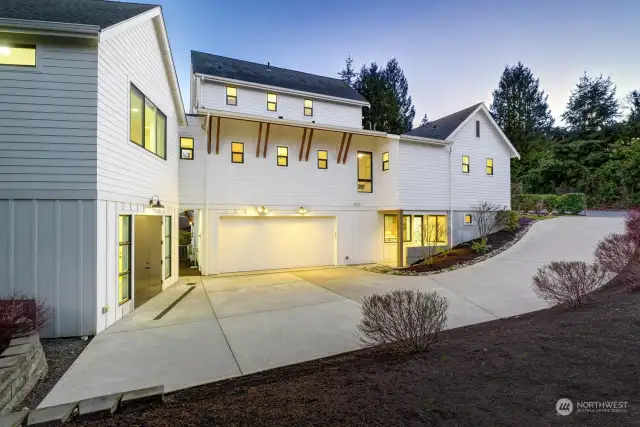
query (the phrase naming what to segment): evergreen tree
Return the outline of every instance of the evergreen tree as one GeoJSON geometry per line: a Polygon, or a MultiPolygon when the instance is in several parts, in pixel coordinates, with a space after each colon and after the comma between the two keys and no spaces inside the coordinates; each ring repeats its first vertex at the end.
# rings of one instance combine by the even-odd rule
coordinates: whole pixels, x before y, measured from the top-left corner
{"type": "Polygon", "coordinates": [[[548,96],[539,87],[539,79],[535,78],[533,74],[529,68],[519,62],[514,66],[506,66],[501,76],[498,88],[493,91],[493,101],[490,107],[493,117],[503,130],[507,136],[516,146],[520,146],[521,142],[529,140],[536,134],[547,133],[551,128],[554,121],[547,102],[548,96]]]}
{"type": "Polygon", "coordinates": [[[399,107],[399,119],[401,123],[394,133],[405,133],[412,129],[415,116],[415,109],[412,103],[411,96],[408,95],[408,83],[406,78],[396,59],[394,58],[387,62],[385,69],[383,71],[383,76],[392,87],[399,107]]]}
{"type": "Polygon", "coordinates": [[[404,125],[400,112],[400,107],[396,97],[394,89],[385,76],[384,69],[380,69],[378,65],[374,62],[368,66],[364,64],[354,83],[354,88],[370,103],[370,107],[363,108],[363,125],[365,129],[374,129],[380,131],[392,133],[402,133],[405,131],[399,132],[404,125]]]}
{"type": "Polygon", "coordinates": [[[345,68],[341,71],[338,74],[342,80],[346,82],[348,85],[353,87],[354,82],[357,77],[357,73],[353,70],[353,59],[350,54],[345,61],[345,68]]]}
{"type": "Polygon", "coordinates": [[[428,115],[425,113],[420,123],[420,126],[424,126],[425,125],[429,122],[428,115]]]}
{"type": "Polygon", "coordinates": [[[601,75],[598,77],[591,77],[586,74],[580,79],[576,87],[572,92],[565,112],[562,117],[571,131],[582,135],[601,131],[602,129],[615,123],[615,119],[619,116],[619,106],[616,96],[616,87],[609,77],[605,78],[601,75]]]}

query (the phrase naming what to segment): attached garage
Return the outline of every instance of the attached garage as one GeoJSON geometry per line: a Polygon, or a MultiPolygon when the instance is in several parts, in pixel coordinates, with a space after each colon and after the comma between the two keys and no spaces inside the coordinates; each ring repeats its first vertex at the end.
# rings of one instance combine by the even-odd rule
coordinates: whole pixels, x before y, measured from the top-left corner
{"type": "Polygon", "coordinates": [[[336,221],[335,217],[221,217],[219,227],[218,257],[220,273],[302,267],[335,265],[335,255],[336,247],[335,233],[336,221]]]}

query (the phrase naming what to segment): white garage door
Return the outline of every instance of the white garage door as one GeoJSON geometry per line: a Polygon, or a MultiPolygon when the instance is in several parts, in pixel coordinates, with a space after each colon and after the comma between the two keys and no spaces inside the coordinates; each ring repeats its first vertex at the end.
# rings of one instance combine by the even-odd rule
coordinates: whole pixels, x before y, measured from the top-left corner
{"type": "Polygon", "coordinates": [[[221,273],[229,272],[334,265],[334,244],[335,218],[301,217],[288,218],[284,217],[222,217],[220,221],[219,244],[219,269],[221,273]]]}

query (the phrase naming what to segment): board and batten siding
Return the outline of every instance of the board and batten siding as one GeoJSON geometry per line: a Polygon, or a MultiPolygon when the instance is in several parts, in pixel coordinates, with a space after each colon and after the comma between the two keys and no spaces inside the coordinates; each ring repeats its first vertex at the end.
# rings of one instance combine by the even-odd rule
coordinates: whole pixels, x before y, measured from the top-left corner
{"type": "Polygon", "coordinates": [[[180,206],[186,208],[204,205],[205,199],[206,186],[207,138],[206,134],[202,128],[205,118],[196,116],[187,116],[187,126],[180,126],[179,133],[180,137],[194,138],[194,151],[193,160],[179,160],[179,196],[180,206]]]}
{"type": "Polygon", "coordinates": [[[98,54],[98,75],[97,186],[99,199],[138,203],[146,203],[154,195],[158,196],[164,205],[178,202],[178,119],[170,88],[170,82],[163,60],[155,20],[160,18],[153,18],[100,42],[98,54]],[[167,141],[166,160],[131,142],[129,136],[129,90],[131,82],[167,116],[167,141]]]}
{"type": "Polygon", "coordinates": [[[0,35],[0,42],[8,41],[13,43],[36,44],[36,69],[22,67],[0,66],[0,199],[92,199],[96,197],[97,48],[53,37],[46,38],[15,34],[0,35]]]}
{"type": "Polygon", "coordinates": [[[226,105],[226,84],[204,81],[202,87],[202,108],[228,111],[236,113],[249,114],[259,116],[277,118],[282,117],[283,120],[289,120],[309,122],[316,121],[314,123],[362,129],[362,106],[353,105],[316,99],[311,94],[307,97],[280,93],[275,90],[270,93],[277,93],[277,111],[267,111],[267,90],[237,86],[237,106],[226,105]],[[304,99],[313,99],[313,116],[304,116],[304,99]]]}

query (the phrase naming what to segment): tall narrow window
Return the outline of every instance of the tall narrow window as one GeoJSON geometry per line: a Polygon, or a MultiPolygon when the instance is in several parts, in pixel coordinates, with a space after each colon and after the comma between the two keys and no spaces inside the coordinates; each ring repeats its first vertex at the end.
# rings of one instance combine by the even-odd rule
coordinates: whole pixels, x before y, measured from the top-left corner
{"type": "Polygon", "coordinates": [[[231,145],[231,156],[232,163],[244,163],[244,143],[236,142],[232,142],[231,145]]]}
{"type": "Polygon", "coordinates": [[[469,173],[470,171],[470,158],[469,156],[463,155],[462,158],[462,172],[465,173],[469,173]]]}
{"type": "Polygon", "coordinates": [[[167,117],[132,84],[130,87],[130,113],[129,111],[130,140],[134,143],[166,160],[166,153],[167,117]]]}
{"type": "Polygon", "coordinates": [[[386,152],[382,154],[382,170],[385,171],[389,170],[389,152],[386,152]]]}
{"type": "Polygon", "coordinates": [[[162,158],[166,158],[166,116],[162,112],[158,111],[157,116],[156,128],[157,126],[156,135],[157,144],[156,147],[156,154],[162,158]]]}
{"type": "Polygon", "coordinates": [[[237,88],[235,87],[230,86],[226,86],[226,103],[227,105],[236,106],[237,104],[237,88]]]}
{"type": "Polygon", "coordinates": [[[138,145],[143,146],[143,128],[144,130],[143,121],[144,97],[134,86],[131,86],[130,91],[130,140],[138,145]]]}
{"type": "Polygon", "coordinates": [[[119,215],[118,233],[119,237],[118,258],[118,269],[119,273],[118,282],[118,297],[119,305],[131,299],[131,215],[119,215]]]}
{"type": "Polygon", "coordinates": [[[313,116],[313,100],[305,99],[304,102],[304,116],[313,116]]]}
{"type": "Polygon", "coordinates": [[[277,111],[277,95],[273,93],[268,93],[267,96],[267,110],[270,111],[277,111]]]}
{"type": "Polygon", "coordinates": [[[420,240],[421,246],[424,246],[424,233],[425,235],[423,228],[423,216],[421,215],[415,215],[413,218],[413,227],[415,231],[416,237],[420,240]]]}
{"type": "Polygon", "coordinates": [[[328,167],[328,152],[325,150],[318,150],[318,169],[327,169],[328,167]]]}
{"type": "Polygon", "coordinates": [[[36,67],[36,47],[33,45],[0,45],[0,65],[7,65],[27,67],[36,67]]]}
{"type": "Polygon", "coordinates": [[[171,260],[172,248],[172,216],[165,216],[164,219],[165,224],[164,225],[165,232],[163,245],[164,247],[164,257],[165,279],[170,277],[172,274],[172,264],[171,260]]]}
{"type": "Polygon", "coordinates": [[[491,158],[487,158],[486,161],[486,174],[489,175],[493,175],[494,173],[493,159],[491,158]]]}
{"type": "Polygon", "coordinates": [[[145,99],[144,120],[145,127],[144,132],[144,147],[148,150],[155,153],[157,145],[157,139],[156,130],[157,132],[156,121],[157,118],[156,113],[156,108],[154,104],[145,99]]]}
{"type": "Polygon", "coordinates": [[[194,156],[194,139],[187,137],[180,137],[180,158],[186,160],[193,160],[194,156]]]}
{"type": "Polygon", "coordinates": [[[277,165],[285,167],[288,166],[288,147],[281,146],[277,146],[277,165]]]}
{"type": "Polygon", "coordinates": [[[480,138],[480,121],[476,121],[476,137],[480,138]]]}
{"type": "Polygon", "coordinates": [[[358,151],[357,156],[357,166],[358,182],[357,191],[363,193],[372,193],[372,153],[368,152],[358,151]]]}

